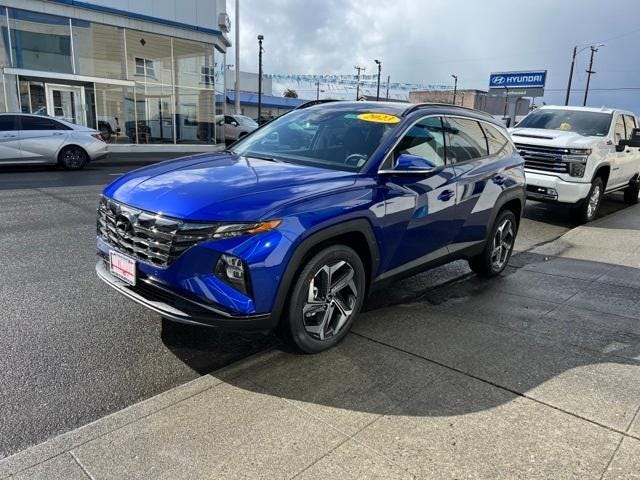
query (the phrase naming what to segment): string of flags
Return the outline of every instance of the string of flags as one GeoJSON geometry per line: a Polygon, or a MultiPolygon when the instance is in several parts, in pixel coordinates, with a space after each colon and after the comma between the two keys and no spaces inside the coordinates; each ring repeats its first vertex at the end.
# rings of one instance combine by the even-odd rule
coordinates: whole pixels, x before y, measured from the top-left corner
{"type": "MultiPolygon", "coordinates": [[[[264,74],[265,78],[271,79],[276,81],[295,82],[298,84],[307,83],[336,84],[355,87],[358,83],[358,77],[355,75],[325,75],[303,74],[264,74]]],[[[393,90],[453,90],[453,85],[437,84],[407,83],[403,82],[391,82],[388,87],[393,90]]],[[[360,87],[376,88],[377,84],[377,74],[360,75],[360,87]]],[[[381,86],[387,87],[386,81],[381,78],[381,86]]]]}

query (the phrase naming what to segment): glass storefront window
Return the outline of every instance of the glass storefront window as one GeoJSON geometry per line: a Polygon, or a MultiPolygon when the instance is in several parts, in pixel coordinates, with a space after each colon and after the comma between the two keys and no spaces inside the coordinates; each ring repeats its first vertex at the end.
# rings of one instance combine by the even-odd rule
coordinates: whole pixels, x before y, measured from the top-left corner
{"type": "Polygon", "coordinates": [[[74,53],[77,74],[104,78],[125,79],[125,64],[126,60],[124,48],[124,32],[122,28],[73,19],[72,26],[74,53]]]}
{"type": "Polygon", "coordinates": [[[101,84],[95,84],[95,107],[98,127],[107,143],[135,143],[136,137],[135,112],[134,92],[132,87],[101,84]]]}
{"type": "Polygon", "coordinates": [[[171,85],[173,84],[172,76],[171,45],[171,40],[169,37],[133,30],[126,30],[127,61],[128,73],[129,79],[144,83],[153,83],[171,85]]]}
{"type": "Polygon", "coordinates": [[[17,9],[9,9],[9,17],[13,63],[14,67],[34,70],[67,73],[72,73],[71,39],[69,22],[68,18],[17,9]]]}
{"type": "Polygon", "coordinates": [[[175,96],[176,98],[176,138],[178,143],[205,143],[209,144],[214,143],[215,133],[215,93],[211,90],[177,87],[175,96]]]}
{"type": "Polygon", "coordinates": [[[137,143],[174,143],[173,129],[174,127],[173,121],[174,117],[173,98],[173,88],[167,85],[149,84],[142,84],[136,83],[136,87],[137,143]]]}
{"type": "Polygon", "coordinates": [[[174,61],[174,66],[176,81],[176,85],[194,88],[213,89],[215,78],[214,54],[212,45],[179,39],[174,39],[173,45],[174,61]]]}
{"type": "Polygon", "coordinates": [[[19,82],[19,88],[21,112],[26,113],[30,113],[40,115],[47,115],[47,109],[44,83],[39,81],[21,80],[19,82]]]}

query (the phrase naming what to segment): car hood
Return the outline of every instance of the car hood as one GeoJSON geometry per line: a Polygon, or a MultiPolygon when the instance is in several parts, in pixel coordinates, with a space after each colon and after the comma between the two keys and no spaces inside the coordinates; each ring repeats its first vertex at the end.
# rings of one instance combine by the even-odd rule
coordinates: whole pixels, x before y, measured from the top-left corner
{"type": "Polygon", "coordinates": [[[226,153],[197,155],[164,162],[134,171],[120,178],[105,188],[103,194],[115,200],[134,207],[168,216],[197,221],[251,221],[261,219],[287,204],[294,203],[306,197],[318,195],[352,185],[357,177],[354,173],[239,156],[226,153]]]}
{"type": "Polygon", "coordinates": [[[574,132],[557,130],[528,128],[512,128],[510,133],[514,142],[535,145],[539,145],[563,148],[567,147],[576,148],[587,148],[606,137],[594,137],[584,136],[574,132]]]}

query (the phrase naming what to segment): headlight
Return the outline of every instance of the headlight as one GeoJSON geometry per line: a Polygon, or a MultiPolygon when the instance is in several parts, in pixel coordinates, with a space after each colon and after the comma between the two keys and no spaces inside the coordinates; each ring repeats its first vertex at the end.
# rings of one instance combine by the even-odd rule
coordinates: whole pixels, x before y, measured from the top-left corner
{"type": "Polygon", "coordinates": [[[591,153],[591,149],[570,149],[570,154],[562,156],[563,161],[567,163],[569,168],[569,175],[573,177],[583,177],[585,173],[587,160],[590,153],[591,153]]]}
{"type": "Polygon", "coordinates": [[[213,239],[225,239],[239,237],[245,235],[255,234],[272,230],[276,228],[281,224],[281,220],[269,220],[271,221],[248,223],[232,223],[210,224],[187,223],[182,225],[180,229],[180,233],[181,239],[192,236],[202,240],[213,239]]]}
{"type": "Polygon", "coordinates": [[[232,255],[222,254],[217,262],[214,273],[219,278],[229,285],[247,296],[250,296],[250,290],[246,266],[242,259],[232,255]]]}

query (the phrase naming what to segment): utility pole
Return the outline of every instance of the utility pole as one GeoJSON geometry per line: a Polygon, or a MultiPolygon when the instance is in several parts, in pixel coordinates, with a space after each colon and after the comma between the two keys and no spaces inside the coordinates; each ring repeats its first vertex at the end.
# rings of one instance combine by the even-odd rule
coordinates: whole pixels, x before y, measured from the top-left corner
{"type": "Polygon", "coordinates": [[[357,72],[356,94],[356,101],[359,100],[359,91],[360,79],[361,71],[366,71],[366,68],[357,65],[353,68],[358,71],[357,72]]]}
{"type": "Polygon", "coordinates": [[[264,37],[261,33],[258,37],[259,51],[259,69],[258,76],[259,74],[258,83],[258,124],[262,123],[261,107],[262,95],[262,63],[263,49],[262,44],[264,37]]]}
{"type": "Polygon", "coordinates": [[[376,101],[380,101],[380,82],[381,72],[382,62],[377,59],[373,61],[377,64],[378,71],[377,80],[377,88],[376,101]]]}
{"type": "Polygon", "coordinates": [[[240,97],[240,48],[239,50],[240,38],[239,27],[240,23],[239,19],[240,15],[239,11],[240,7],[239,3],[240,4],[239,0],[235,0],[235,108],[236,114],[241,114],[240,97]]]}
{"type": "Polygon", "coordinates": [[[455,105],[456,104],[457,88],[458,79],[457,75],[451,74],[452,78],[454,78],[454,85],[453,98],[453,102],[451,102],[455,105]]]}
{"type": "Polygon", "coordinates": [[[320,83],[319,79],[316,83],[317,89],[317,96],[316,100],[319,100],[320,90],[320,83]]]}
{"type": "Polygon", "coordinates": [[[389,100],[389,96],[390,82],[390,76],[389,74],[387,78],[386,93],[386,100],[389,100]]]}
{"type": "Polygon", "coordinates": [[[590,82],[591,75],[597,73],[591,68],[593,67],[593,63],[594,55],[598,50],[599,49],[595,46],[591,46],[590,48],[591,50],[590,61],[588,70],[586,71],[588,75],[584,97],[583,106],[586,106],[590,82]]]}
{"type": "Polygon", "coordinates": [[[565,100],[565,106],[568,106],[569,102],[572,80],[575,64],[576,57],[578,52],[577,51],[577,46],[574,46],[571,65],[570,70],[567,88],[565,100]]]}

